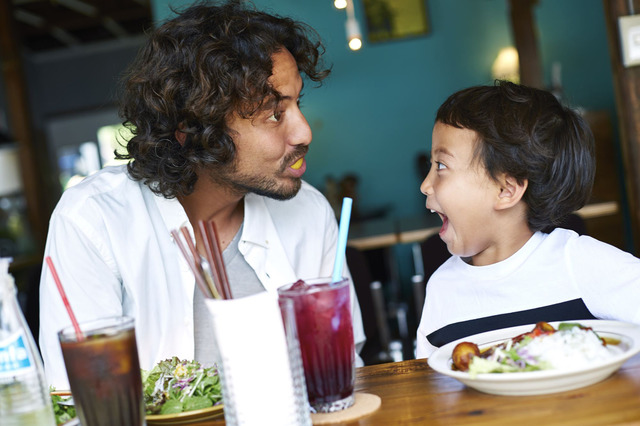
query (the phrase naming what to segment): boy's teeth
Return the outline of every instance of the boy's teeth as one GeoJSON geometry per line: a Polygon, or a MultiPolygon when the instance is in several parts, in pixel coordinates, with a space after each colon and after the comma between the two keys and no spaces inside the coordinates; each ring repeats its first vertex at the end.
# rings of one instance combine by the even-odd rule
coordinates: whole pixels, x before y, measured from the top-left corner
{"type": "Polygon", "coordinates": [[[303,161],[305,159],[301,158],[292,165],[291,166],[292,169],[300,169],[301,165],[302,167],[303,161]]]}
{"type": "Polygon", "coordinates": [[[430,209],[431,214],[432,213],[433,213],[437,212],[433,209],[430,209]]]}

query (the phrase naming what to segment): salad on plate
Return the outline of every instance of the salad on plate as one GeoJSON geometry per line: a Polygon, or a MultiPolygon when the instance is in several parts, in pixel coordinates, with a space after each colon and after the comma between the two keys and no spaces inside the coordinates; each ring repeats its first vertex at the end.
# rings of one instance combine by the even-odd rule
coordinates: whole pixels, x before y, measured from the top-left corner
{"type": "Polygon", "coordinates": [[[156,415],[173,414],[208,408],[222,403],[221,383],[216,367],[203,367],[200,363],[193,361],[181,360],[177,356],[157,363],[151,370],[142,370],[142,377],[146,415],[156,415]]]}

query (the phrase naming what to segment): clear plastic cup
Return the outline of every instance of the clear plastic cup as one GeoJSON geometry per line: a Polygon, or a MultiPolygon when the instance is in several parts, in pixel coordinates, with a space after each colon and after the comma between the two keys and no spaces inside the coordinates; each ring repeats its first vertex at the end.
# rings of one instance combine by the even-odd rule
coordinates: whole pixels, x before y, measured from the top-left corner
{"type": "Polygon", "coordinates": [[[104,426],[108,425],[135,426],[146,425],[140,367],[136,342],[133,317],[110,317],[79,324],[84,337],[79,341],[73,326],[61,330],[58,334],[72,394],[80,423],[84,426],[104,426]]]}

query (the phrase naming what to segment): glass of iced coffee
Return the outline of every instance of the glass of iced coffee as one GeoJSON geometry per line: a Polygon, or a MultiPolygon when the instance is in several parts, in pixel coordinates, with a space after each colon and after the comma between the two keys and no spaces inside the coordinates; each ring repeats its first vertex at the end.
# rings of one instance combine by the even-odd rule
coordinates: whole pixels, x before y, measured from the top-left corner
{"type": "Polygon", "coordinates": [[[355,352],[351,312],[349,280],[345,278],[332,284],[331,278],[319,278],[321,279],[300,280],[295,283],[278,289],[279,298],[293,300],[297,329],[309,402],[313,412],[334,412],[350,407],[354,402],[354,394],[355,352]]]}
{"type": "Polygon", "coordinates": [[[80,422],[84,426],[98,426],[109,425],[136,426],[145,425],[145,415],[140,368],[136,342],[133,317],[109,317],[79,324],[83,335],[78,336],[73,326],[61,330],[58,334],[72,394],[80,422]]]}

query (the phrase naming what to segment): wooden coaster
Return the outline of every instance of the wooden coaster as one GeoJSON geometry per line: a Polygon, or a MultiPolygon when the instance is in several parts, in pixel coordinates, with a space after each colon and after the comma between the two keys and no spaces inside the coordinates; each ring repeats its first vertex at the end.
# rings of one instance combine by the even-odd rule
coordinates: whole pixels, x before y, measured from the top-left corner
{"type": "Polygon", "coordinates": [[[378,396],[373,394],[356,392],[354,404],[348,408],[337,412],[329,413],[312,413],[311,418],[313,425],[323,425],[351,421],[355,420],[370,414],[377,410],[381,405],[381,398],[378,396]]]}

